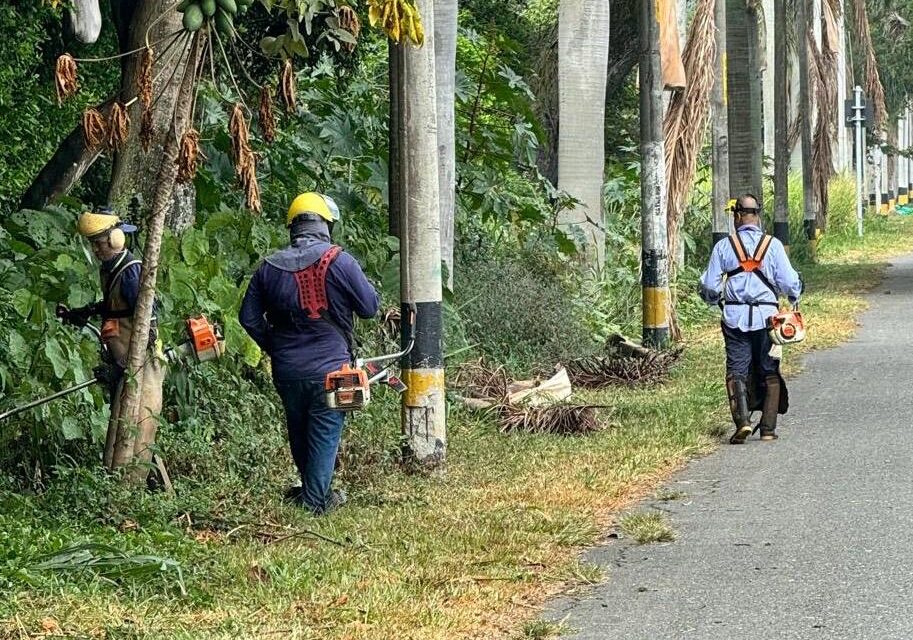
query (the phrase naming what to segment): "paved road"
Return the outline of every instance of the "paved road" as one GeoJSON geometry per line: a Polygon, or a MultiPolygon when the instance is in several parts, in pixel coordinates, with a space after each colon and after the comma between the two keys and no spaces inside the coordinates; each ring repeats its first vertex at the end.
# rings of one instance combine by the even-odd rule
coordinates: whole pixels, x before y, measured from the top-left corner
{"type": "Polygon", "coordinates": [[[790,382],[793,409],[782,419],[781,440],[770,445],[753,439],[743,447],[722,446],[718,452],[691,465],[668,485],[687,494],[683,500],[653,505],[667,511],[679,539],[668,545],[636,546],[623,540],[591,551],[588,559],[606,567],[607,582],[577,597],[555,602],[546,617],[566,621],[568,638],[609,640],[776,640],[799,639],[856,640],[913,640],[913,419],[909,410],[913,396],[913,258],[896,260],[885,281],[871,296],[872,305],[855,340],[839,348],[807,357],[805,372],[790,382]]]}

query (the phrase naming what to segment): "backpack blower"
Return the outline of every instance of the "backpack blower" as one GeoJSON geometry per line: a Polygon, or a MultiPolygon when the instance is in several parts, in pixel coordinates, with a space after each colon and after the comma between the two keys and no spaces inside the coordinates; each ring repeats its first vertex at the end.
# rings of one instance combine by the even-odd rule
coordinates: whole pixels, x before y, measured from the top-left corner
{"type": "Polygon", "coordinates": [[[797,305],[790,311],[782,311],[768,318],[767,322],[767,326],[772,342],[777,345],[795,344],[804,341],[806,334],[806,327],[801,313],[797,305]]]}
{"type": "MultiPolygon", "coordinates": [[[[225,353],[224,338],[218,328],[201,315],[187,319],[185,325],[189,339],[175,347],[170,347],[163,352],[169,364],[186,363],[196,364],[220,358],[225,353]]],[[[25,404],[0,414],[0,421],[11,417],[87,388],[101,381],[99,377],[94,377],[46,397],[25,404]]],[[[101,334],[98,328],[90,324],[84,326],[101,340],[101,334]]]]}
{"type": "Polygon", "coordinates": [[[395,361],[410,354],[415,344],[415,310],[413,306],[409,313],[409,341],[405,348],[397,353],[363,359],[356,358],[353,366],[347,363],[339,370],[327,374],[325,381],[326,401],[328,408],[343,412],[351,412],[364,408],[371,401],[370,385],[378,382],[389,386],[401,394],[407,388],[400,378],[389,372],[395,361]],[[379,363],[389,361],[388,366],[380,367],[379,363]]]}

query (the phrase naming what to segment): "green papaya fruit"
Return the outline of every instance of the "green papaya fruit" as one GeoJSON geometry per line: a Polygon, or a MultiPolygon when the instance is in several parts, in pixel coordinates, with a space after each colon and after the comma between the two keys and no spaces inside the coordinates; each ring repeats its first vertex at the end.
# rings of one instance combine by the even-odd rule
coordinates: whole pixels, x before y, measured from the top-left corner
{"type": "Polygon", "coordinates": [[[234,37],[234,31],[232,17],[220,8],[215,12],[215,24],[219,34],[227,37],[230,39],[234,37]]]}
{"type": "Polygon", "coordinates": [[[216,0],[219,7],[229,14],[233,16],[237,14],[238,8],[235,0],[216,0]]]}
{"type": "Polygon", "coordinates": [[[185,10],[182,22],[185,29],[190,32],[194,32],[200,29],[204,20],[203,12],[198,4],[189,4],[185,10]]]}
{"type": "Polygon", "coordinates": [[[216,11],[216,0],[200,0],[200,4],[202,11],[205,16],[210,18],[214,16],[216,11]]]}
{"type": "Polygon", "coordinates": [[[184,12],[190,4],[191,4],[192,0],[181,0],[181,1],[177,6],[176,8],[178,12],[184,12]]]}

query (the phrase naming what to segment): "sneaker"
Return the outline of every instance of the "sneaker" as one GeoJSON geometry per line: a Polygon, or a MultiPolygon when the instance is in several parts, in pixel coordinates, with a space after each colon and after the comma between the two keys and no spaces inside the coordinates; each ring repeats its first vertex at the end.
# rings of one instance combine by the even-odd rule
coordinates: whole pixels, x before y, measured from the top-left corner
{"type": "Polygon", "coordinates": [[[752,427],[748,426],[741,426],[743,427],[738,427],[729,440],[730,444],[736,445],[737,444],[744,444],[749,435],[752,433],[752,427]]]}

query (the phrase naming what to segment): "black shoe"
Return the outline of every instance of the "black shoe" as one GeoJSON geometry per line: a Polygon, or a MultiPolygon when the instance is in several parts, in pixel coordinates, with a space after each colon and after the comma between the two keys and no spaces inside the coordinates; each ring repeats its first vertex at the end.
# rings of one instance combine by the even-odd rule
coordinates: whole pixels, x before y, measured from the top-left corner
{"type": "Polygon", "coordinates": [[[288,488],[285,492],[283,498],[284,502],[294,503],[298,503],[300,500],[302,494],[303,488],[301,485],[296,485],[288,488]]]}
{"type": "Polygon", "coordinates": [[[736,445],[739,444],[744,444],[749,435],[752,433],[752,427],[748,426],[741,426],[743,427],[738,427],[729,440],[730,444],[736,445]]]}
{"type": "Polygon", "coordinates": [[[346,494],[340,490],[332,490],[325,502],[325,506],[322,510],[318,510],[311,505],[305,502],[302,492],[293,500],[295,504],[310,511],[315,515],[324,515],[336,510],[343,506],[347,501],[346,494]]]}

